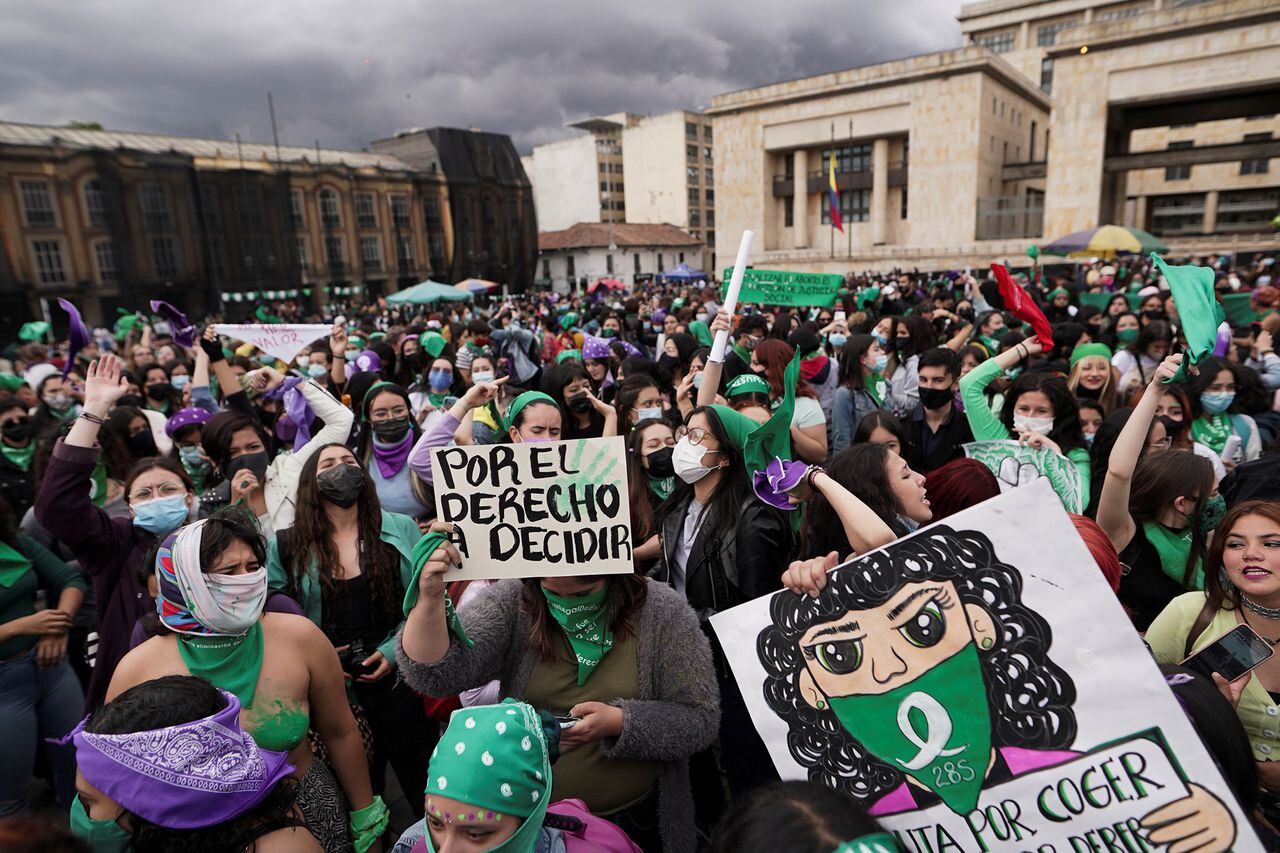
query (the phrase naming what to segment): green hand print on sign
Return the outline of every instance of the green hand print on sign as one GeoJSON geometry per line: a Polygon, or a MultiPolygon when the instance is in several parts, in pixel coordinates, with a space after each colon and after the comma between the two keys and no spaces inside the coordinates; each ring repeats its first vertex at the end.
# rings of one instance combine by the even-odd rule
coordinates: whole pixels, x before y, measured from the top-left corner
{"type": "Polygon", "coordinates": [[[600,486],[607,482],[617,466],[617,459],[612,457],[607,448],[601,447],[584,461],[587,449],[587,441],[579,440],[576,447],[568,454],[566,468],[576,473],[564,474],[553,481],[552,486],[559,487],[555,498],[557,508],[563,516],[571,513],[571,503],[569,497],[570,487],[574,487],[577,494],[581,496],[587,485],[600,486]]]}

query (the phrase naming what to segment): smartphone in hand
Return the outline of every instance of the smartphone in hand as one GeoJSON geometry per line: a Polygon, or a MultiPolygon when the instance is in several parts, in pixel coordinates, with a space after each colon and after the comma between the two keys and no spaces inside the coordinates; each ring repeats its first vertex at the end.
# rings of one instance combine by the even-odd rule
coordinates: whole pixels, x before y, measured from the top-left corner
{"type": "Polygon", "coordinates": [[[1199,673],[1211,679],[1213,673],[1219,674],[1228,682],[1234,681],[1268,660],[1275,653],[1272,645],[1246,624],[1237,626],[1182,662],[1182,666],[1199,673]]]}

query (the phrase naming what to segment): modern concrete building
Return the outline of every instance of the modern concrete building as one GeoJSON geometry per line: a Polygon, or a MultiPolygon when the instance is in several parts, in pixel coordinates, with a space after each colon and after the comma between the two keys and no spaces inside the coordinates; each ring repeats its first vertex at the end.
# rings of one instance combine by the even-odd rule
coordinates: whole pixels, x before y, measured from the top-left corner
{"type": "Polygon", "coordinates": [[[539,280],[561,293],[584,289],[592,282],[605,278],[614,278],[634,288],[652,280],[663,272],[682,263],[692,264],[701,255],[703,243],[671,224],[595,223],[578,223],[568,229],[542,232],[539,236],[539,280]]]}
{"type": "Polygon", "coordinates": [[[626,186],[626,221],[633,223],[670,223],[685,230],[708,246],[702,257],[692,260],[691,265],[710,271],[715,237],[714,156],[712,124],[703,114],[687,111],[676,111],[642,119],[622,131],[622,152],[626,186]]]}
{"type": "Polygon", "coordinates": [[[624,131],[642,120],[640,115],[622,112],[570,122],[567,127],[586,132],[565,139],[537,146],[521,160],[532,183],[539,226],[544,230],[561,230],[579,222],[626,222],[625,188],[622,140],[624,131]]]}
{"type": "Polygon", "coordinates": [[[966,47],[723,95],[713,99],[717,178],[717,264],[730,263],[742,228],[758,232],[754,261],[798,269],[836,271],[889,266],[956,267],[1021,255],[1026,246],[1106,223],[1130,224],[1157,233],[1177,251],[1192,253],[1230,249],[1243,252],[1280,246],[1269,221],[1280,209],[1280,182],[1269,161],[1280,156],[1280,46],[1280,5],[1272,0],[989,0],[964,6],[959,16],[966,47]],[[847,234],[832,234],[825,208],[826,165],[834,149],[847,234]]]}

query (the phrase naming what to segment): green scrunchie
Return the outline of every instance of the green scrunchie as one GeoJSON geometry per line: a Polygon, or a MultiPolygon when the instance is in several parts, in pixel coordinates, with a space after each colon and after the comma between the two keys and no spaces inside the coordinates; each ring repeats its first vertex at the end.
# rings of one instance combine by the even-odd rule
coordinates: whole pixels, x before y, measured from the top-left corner
{"type": "Polygon", "coordinates": [[[355,850],[359,853],[364,853],[378,840],[388,825],[390,815],[389,810],[380,796],[375,795],[371,804],[363,809],[349,812],[349,823],[355,850]]]}
{"type": "MultiPolygon", "coordinates": [[[[447,535],[440,532],[433,532],[427,534],[416,543],[411,553],[412,574],[407,587],[402,607],[404,616],[407,617],[418,601],[418,583],[422,568],[438,546],[447,539],[447,535]]],[[[446,623],[448,629],[457,639],[468,647],[474,646],[474,642],[467,635],[447,593],[445,597],[446,623]]]]}

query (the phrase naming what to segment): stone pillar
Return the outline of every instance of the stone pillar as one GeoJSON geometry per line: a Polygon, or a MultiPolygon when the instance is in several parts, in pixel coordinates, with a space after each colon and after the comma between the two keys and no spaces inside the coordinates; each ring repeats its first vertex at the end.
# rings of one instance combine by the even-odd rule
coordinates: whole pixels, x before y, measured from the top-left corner
{"type": "Polygon", "coordinates": [[[1150,231],[1147,221],[1148,198],[1145,194],[1134,197],[1133,221],[1130,224],[1138,229],[1150,231]]]}
{"type": "Polygon", "coordinates": [[[1030,37],[1030,23],[1027,19],[1020,23],[1016,46],[1016,50],[1024,50],[1030,48],[1031,44],[1030,37]]]}
{"type": "Polygon", "coordinates": [[[873,245],[884,245],[887,241],[887,229],[889,212],[888,195],[888,138],[881,137],[874,140],[872,152],[872,189],[870,203],[870,220],[872,241],[873,245]]]}
{"type": "Polygon", "coordinates": [[[1217,210],[1219,198],[1219,190],[1211,190],[1206,193],[1204,204],[1205,210],[1203,224],[1203,233],[1208,234],[1212,234],[1217,232],[1217,210]]]}
{"type": "Polygon", "coordinates": [[[793,173],[793,195],[791,199],[793,219],[793,248],[808,248],[807,215],[807,149],[798,149],[794,152],[793,173]]]}

